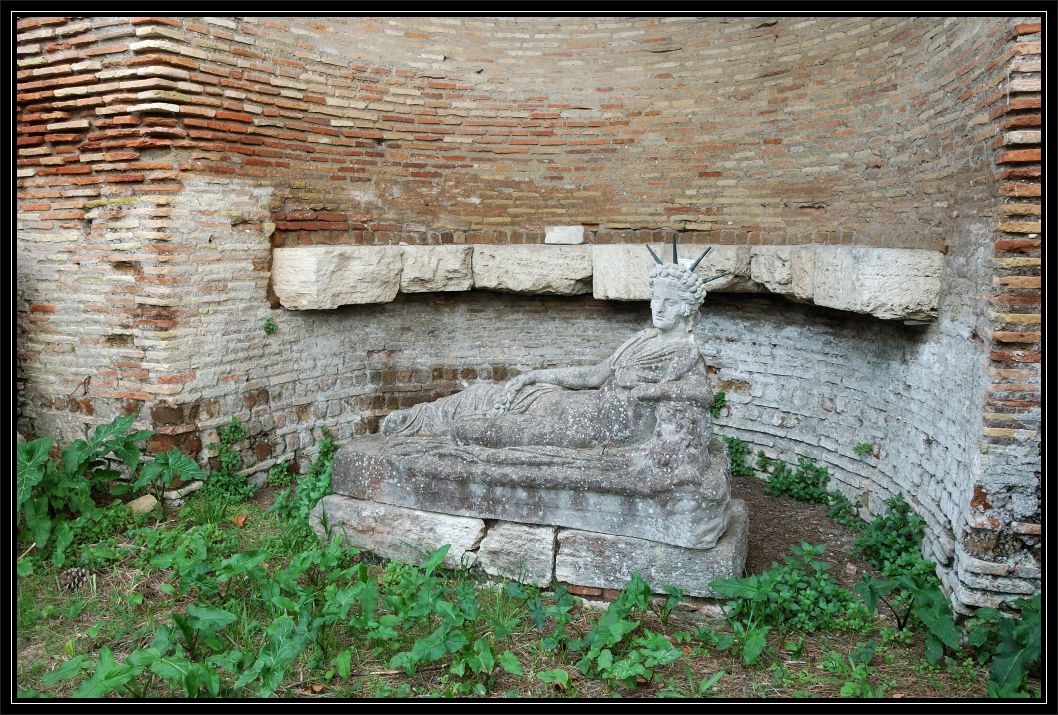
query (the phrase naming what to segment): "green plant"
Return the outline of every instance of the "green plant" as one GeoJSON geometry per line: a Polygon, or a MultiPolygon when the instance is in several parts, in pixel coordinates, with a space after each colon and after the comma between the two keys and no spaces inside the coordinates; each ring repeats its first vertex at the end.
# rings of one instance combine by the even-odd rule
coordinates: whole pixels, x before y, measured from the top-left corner
{"type": "Polygon", "coordinates": [[[1027,697],[1027,677],[1030,670],[1039,664],[1041,656],[1041,597],[1038,593],[1030,599],[1016,599],[1012,605],[1020,611],[1020,618],[1008,616],[994,608],[979,608],[969,623],[968,643],[975,648],[981,661],[991,660],[989,687],[989,697],[1027,697]]]}
{"type": "Polygon", "coordinates": [[[853,451],[859,458],[864,458],[874,453],[875,445],[870,442],[864,442],[858,444],[853,447],[853,451]]]}
{"type": "Polygon", "coordinates": [[[835,490],[827,493],[828,503],[828,516],[836,522],[841,524],[855,531],[858,531],[864,528],[865,524],[858,516],[854,505],[842,492],[835,490]]]}
{"type": "Polygon", "coordinates": [[[592,629],[584,638],[568,641],[569,650],[583,654],[576,666],[586,675],[619,682],[627,686],[635,686],[639,677],[649,682],[653,679],[656,668],[674,662],[683,652],[672,645],[664,635],[644,628],[640,635],[628,639],[639,627],[642,622],[634,617],[649,610],[651,590],[637,571],[629,582],[592,629]]]}
{"type": "MultiPolygon", "coordinates": [[[[108,483],[122,476],[117,464],[123,464],[126,470],[136,472],[141,455],[140,445],[154,433],[147,431],[128,432],[138,415],[132,414],[116,418],[108,424],[97,426],[89,440],[76,440],[63,449],[59,460],[49,459],[48,454],[55,441],[50,438],[42,438],[17,445],[17,485],[16,508],[19,524],[24,526],[38,549],[46,552],[53,535],[53,526],[63,530],[71,528],[64,518],[73,514],[87,514],[97,507],[91,491],[106,489],[108,483]]],[[[53,537],[70,541],[70,537],[56,531],[53,537]]]]}
{"type": "Polygon", "coordinates": [[[667,679],[665,688],[656,693],[658,698],[697,698],[720,697],[721,693],[716,687],[717,683],[726,675],[725,671],[719,671],[710,676],[698,680],[688,664],[684,663],[683,668],[686,681],[686,688],[677,682],[674,678],[667,679]]]}
{"type": "Polygon", "coordinates": [[[825,544],[813,546],[803,541],[799,546],[791,547],[792,556],[787,556],[783,565],[774,563],[768,571],[739,578],[732,578],[713,581],[710,586],[720,595],[735,599],[729,603],[729,618],[755,627],[770,626],[808,631],[829,630],[847,630],[862,631],[870,627],[866,612],[859,600],[848,591],[840,587],[828,572],[830,564],[816,559],[825,551],[825,544]]]}
{"type": "Polygon", "coordinates": [[[877,642],[869,641],[857,645],[849,655],[845,656],[833,650],[828,651],[824,656],[819,668],[839,676],[836,682],[842,682],[840,693],[841,697],[862,698],[885,698],[885,686],[871,684],[870,679],[872,674],[869,665],[877,646],[877,642]]]}
{"type": "Polygon", "coordinates": [[[288,489],[277,494],[275,503],[272,509],[283,518],[299,523],[307,524],[309,514],[319,500],[330,493],[333,462],[333,457],[339,447],[332,441],[328,431],[325,437],[321,440],[317,456],[306,474],[299,479],[292,491],[288,489]]]}
{"type": "Polygon", "coordinates": [[[290,462],[286,460],[274,465],[270,468],[266,482],[268,486],[276,487],[289,486],[294,482],[295,476],[290,470],[290,462]]]}
{"type": "Polygon", "coordinates": [[[662,590],[666,595],[665,600],[656,603],[651,601],[651,608],[658,617],[663,626],[667,625],[670,616],[675,607],[684,599],[684,593],[682,589],[671,585],[663,585],[662,590]]]}
{"type": "Polygon", "coordinates": [[[203,474],[198,465],[195,461],[174,447],[169,451],[155,456],[153,460],[144,465],[140,472],[139,476],[133,483],[132,488],[135,492],[147,486],[151,492],[160,502],[165,488],[178,479],[184,481],[192,481],[204,478],[203,474]]]}
{"type": "Polygon", "coordinates": [[[231,502],[240,502],[252,497],[256,490],[255,486],[247,481],[245,477],[237,473],[242,467],[242,458],[234,446],[246,437],[247,431],[235,416],[228,424],[218,429],[218,442],[208,444],[207,448],[217,456],[220,468],[216,470],[212,470],[206,478],[204,487],[200,490],[201,498],[225,500],[231,502]]]}
{"type": "Polygon", "coordinates": [[[79,566],[97,567],[120,558],[113,535],[127,532],[146,521],[150,517],[145,514],[136,514],[124,503],[116,501],[106,507],[98,508],[80,515],[74,520],[60,523],[56,529],[51,559],[55,566],[60,567],[71,560],[79,566]]]}
{"type": "Polygon", "coordinates": [[[275,334],[278,330],[278,326],[276,322],[273,318],[269,317],[264,321],[263,328],[266,335],[271,335],[275,334]]]}
{"type": "Polygon", "coordinates": [[[746,464],[746,458],[750,451],[748,443],[734,436],[724,436],[723,438],[726,444],[727,444],[732,476],[752,477],[755,473],[752,467],[746,464]]]}
{"type": "Polygon", "coordinates": [[[830,474],[826,467],[818,466],[810,458],[799,458],[797,469],[792,469],[782,461],[769,459],[761,451],[758,464],[771,474],[764,490],[766,494],[791,496],[798,501],[824,503],[830,501],[826,487],[830,480],[830,474]]]}
{"type": "Polygon", "coordinates": [[[714,393],[709,409],[710,414],[713,419],[719,418],[723,409],[727,406],[726,394],[723,390],[719,390],[714,393]]]}
{"type": "Polygon", "coordinates": [[[866,574],[855,588],[869,610],[874,611],[879,601],[885,603],[893,613],[900,631],[908,628],[912,615],[926,627],[926,654],[928,662],[935,663],[941,660],[945,646],[955,652],[960,648],[961,634],[955,624],[950,601],[937,584],[935,579],[925,579],[909,574],[902,574],[892,579],[878,579],[866,574]],[[902,589],[899,596],[892,599],[886,598],[896,588],[902,589]]]}
{"type": "Polygon", "coordinates": [[[924,576],[931,575],[934,569],[932,563],[921,559],[920,545],[924,532],[924,520],[911,510],[901,493],[886,500],[887,509],[884,514],[874,519],[856,535],[854,544],[857,550],[868,562],[887,576],[912,573],[924,576]]]}

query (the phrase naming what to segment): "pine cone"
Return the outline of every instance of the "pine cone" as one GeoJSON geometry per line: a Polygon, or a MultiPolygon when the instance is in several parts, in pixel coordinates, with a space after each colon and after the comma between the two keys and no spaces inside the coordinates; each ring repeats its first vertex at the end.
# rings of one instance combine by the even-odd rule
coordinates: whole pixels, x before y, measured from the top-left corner
{"type": "Polygon", "coordinates": [[[73,567],[63,571],[59,577],[59,585],[62,590],[76,590],[84,587],[87,583],[91,573],[87,569],[80,567],[73,567]]]}

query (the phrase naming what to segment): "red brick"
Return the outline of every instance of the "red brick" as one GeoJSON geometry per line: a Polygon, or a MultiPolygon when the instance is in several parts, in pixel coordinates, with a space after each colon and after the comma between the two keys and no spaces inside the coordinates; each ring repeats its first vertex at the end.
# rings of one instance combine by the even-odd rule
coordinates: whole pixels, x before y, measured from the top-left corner
{"type": "Polygon", "coordinates": [[[1041,241],[1036,239],[1004,239],[995,241],[994,247],[997,252],[1008,251],[1029,251],[1039,249],[1041,245],[1041,241]]]}
{"type": "Polygon", "coordinates": [[[1007,130],[1028,127],[1037,127],[1041,126],[1041,114],[1037,113],[1023,114],[1010,116],[1001,122],[1000,127],[1001,130],[1007,130]]]}
{"type": "Polygon", "coordinates": [[[146,24],[161,24],[179,28],[180,23],[172,17],[156,16],[144,17],[132,17],[130,20],[133,25],[146,24]]]}
{"type": "Polygon", "coordinates": [[[1041,23],[1022,23],[1015,26],[1011,34],[1015,37],[1022,35],[1027,35],[1041,32],[1041,23]]]}
{"type": "Polygon", "coordinates": [[[1029,162],[1039,162],[1041,157],[1041,149],[1021,149],[1019,150],[1013,150],[1003,151],[998,154],[996,158],[996,163],[1029,162]]]}
{"type": "Polygon", "coordinates": [[[992,333],[992,338],[994,341],[1008,343],[1036,343],[1040,342],[1041,334],[1037,332],[1023,332],[997,331],[992,333]]]}
{"type": "Polygon", "coordinates": [[[1023,197],[1037,197],[1041,196],[1041,186],[1036,184],[1005,183],[1001,188],[1001,192],[1004,196],[1023,197]]]}
{"type": "Polygon", "coordinates": [[[1000,180],[1021,179],[1037,179],[1041,177],[1041,170],[1040,166],[1031,165],[1029,166],[1022,166],[1006,168],[999,173],[1000,180]]]}
{"type": "Polygon", "coordinates": [[[1041,359],[1041,352],[1017,351],[1006,351],[994,350],[990,352],[990,360],[998,362],[1040,363],[1041,359]]]}
{"type": "Polygon", "coordinates": [[[225,120],[230,120],[248,123],[252,123],[253,118],[250,114],[222,111],[217,111],[216,116],[215,114],[216,119],[225,120]]]}

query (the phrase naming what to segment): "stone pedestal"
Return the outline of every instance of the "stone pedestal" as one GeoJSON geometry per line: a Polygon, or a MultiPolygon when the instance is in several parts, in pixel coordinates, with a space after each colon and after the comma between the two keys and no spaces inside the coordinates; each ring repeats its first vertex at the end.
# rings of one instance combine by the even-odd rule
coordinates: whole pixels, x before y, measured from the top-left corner
{"type": "Polygon", "coordinates": [[[452,544],[444,562],[448,567],[475,566],[488,574],[545,587],[554,583],[606,589],[622,589],[636,570],[657,593],[666,585],[676,586],[689,596],[717,597],[708,584],[713,580],[741,575],[745,564],[748,529],[748,514],[743,500],[731,500],[731,517],[727,531],[714,548],[692,549],[630,537],[505,522],[487,523],[480,519],[434,513],[331,494],[318,502],[309,519],[319,536],[325,537],[324,520],[332,534],[339,534],[346,544],[386,557],[419,564],[441,545],[452,544]]]}
{"type": "Polygon", "coordinates": [[[383,434],[360,438],[337,453],[333,470],[333,491],[356,498],[438,513],[570,528],[649,540],[694,549],[711,548],[725,531],[729,514],[727,495],[728,456],[721,440],[715,437],[709,444],[709,463],[701,473],[653,476],[642,462],[643,447],[575,450],[539,447],[498,449],[453,445],[451,441],[426,437],[388,440],[383,434]]]}

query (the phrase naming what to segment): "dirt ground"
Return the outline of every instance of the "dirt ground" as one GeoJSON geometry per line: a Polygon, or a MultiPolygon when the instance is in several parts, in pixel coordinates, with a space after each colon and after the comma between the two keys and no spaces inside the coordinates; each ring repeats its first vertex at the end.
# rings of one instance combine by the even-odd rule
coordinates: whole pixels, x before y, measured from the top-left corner
{"type": "Polygon", "coordinates": [[[831,574],[842,587],[850,589],[858,582],[863,571],[870,568],[865,561],[853,555],[854,532],[830,519],[827,514],[827,505],[800,502],[788,496],[764,494],[766,482],[752,477],[732,477],[730,483],[732,498],[745,500],[749,515],[749,538],[746,568],[746,574],[765,572],[773,562],[781,562],[789,553],[790,547],[804,541],[814,545],[824,543],[828,546],[821,559],[832,564],[831,574]]]}

